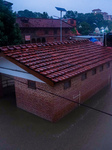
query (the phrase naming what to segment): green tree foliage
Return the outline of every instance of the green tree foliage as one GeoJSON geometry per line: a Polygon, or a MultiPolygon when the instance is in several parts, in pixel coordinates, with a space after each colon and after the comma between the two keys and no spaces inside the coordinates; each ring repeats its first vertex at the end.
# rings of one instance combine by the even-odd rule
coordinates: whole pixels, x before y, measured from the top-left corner
{"type": "Polygon", "coordinates": [[[78,14],[77,11],[75,11],[69,10],[71,11],[67,11],[65,15],[63,17],[64,19],[71,18],[76,19],[78,14]]]}
{"type": "Polygon", "coordinates": [[[86,22],[82,22],[78,28],[79,33],[81,33],[83,35],[88,35],[90,33],[90,29],[91,29],[89,24],[86,22]]]}
{"type": "Polygon", "coordinates": [[[17,15],[20,17],[35,18],[37,17],[37,14],[32,12],[33,11],[30,11],[26,9],[23,11],[18,11],[17,15]]]}
{"type": "Polygon", "coordinates": [[[106,28],[107,26],[111,32],[112,28],[112,21],[103,20],[105,19],[103,18],[102,14],[98,14],[88,13],[84,14],[82,13],[78,13],[75,11],[67,11],[65,15],[64,14],[64,18],[71,18],[76,19],[77,27],[78,30],[80,34],[85,35],[95,32],[94,31],[97,26],[99,29],[102,27],[106,28]],[[86,26],[87,24],[87,28],[86,26]]]}
{"type": "Polygon", "coordinates": [[[27,10],[22,11],[18,11],[17,16],[21,17],[32,18],[43,18],[47,19],[50,18],[47,12],[39,13],[41,12],[33,12],[26,9],[27,10]]]}
{"type": "Polygon", "coordinates": [[[18,25],[14,22],[16,21],[16,17],[15,13],[13,13],[10,9],[9,11],[8,7],[4,6],[3,1],[4,0],[0,0],[0,46],[11,45],[13,45],[21,43],[21,38],[20,31],[18,25]]]}

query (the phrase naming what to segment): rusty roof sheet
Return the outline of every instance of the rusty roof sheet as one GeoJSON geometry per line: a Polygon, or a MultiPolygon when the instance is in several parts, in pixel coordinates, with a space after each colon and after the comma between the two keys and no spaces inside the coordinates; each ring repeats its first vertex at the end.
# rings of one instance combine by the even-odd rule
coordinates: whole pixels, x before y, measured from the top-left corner
{"type": "Polygon", "coordinates": [[[54,83],[60,82],[70,78],[78,75],[91,69],[101,65],[112,60],[112,48],[109,48],[98,45],[87,40],[79,40],[81,41],[62,42],[58,42],[42,44],[41,45],[35,44],[26,44],[22,45],[12,46],[1,47],[1,50],[4,55],[8,58],[10,58],[32,70],[48,79],[54,83]]]}

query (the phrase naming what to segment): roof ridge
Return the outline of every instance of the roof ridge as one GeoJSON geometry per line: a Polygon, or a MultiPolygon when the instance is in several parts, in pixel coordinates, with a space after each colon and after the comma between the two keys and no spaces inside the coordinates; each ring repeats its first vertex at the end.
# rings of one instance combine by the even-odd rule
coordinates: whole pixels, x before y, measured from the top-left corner
{"type": "Polygon", "coordinates": [[[41,43],[40,44],[38,43],[21,44],[17,45],[4,46],[0,47],[0,51],[15,50],[22,49],[35,48],[39,47],[52,46],[61,45],[59,46],[63,45],[76,43],[77,44],[84,42],[90,41],[87,39],[83,39],[81,40],[74,40],[70,41],[56,42],[41,43]]]}

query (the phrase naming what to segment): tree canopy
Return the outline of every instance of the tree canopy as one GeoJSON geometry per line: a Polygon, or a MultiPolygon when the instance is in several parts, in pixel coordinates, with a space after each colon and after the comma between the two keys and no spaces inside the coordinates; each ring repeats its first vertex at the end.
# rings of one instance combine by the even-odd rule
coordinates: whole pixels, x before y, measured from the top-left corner
{"type": "Polygon", "coordinates": [[[72,11],[67,11],[65,15],[64,14],[64,18],[71,18],[76,19],[77,27],[77,28],[80,34],[81,33],[83,35],[88,35],[86,34],[92,33],[94,32],[96,27],[98,27],[100,29],[102,27],[106,28],[107,26],[111,32],[112,28],[112,21],[106,20],[105,21],[102,15],[102,14],[86,13],[86,14],[75,12],[77,11],[74,11],[70,10],[72,11]]]}
{"type": "Polygon", "coordinates": [[[45,18],[46,19],[51,18],[48,14],[47,12],[39,13],[41,12],[33,12],[26,9],[25,10],[21,11],[23,10],[17,12],[17,16],[20,17],[33,18],[45,18]]]}
{"type": "Polygon", "coordinates": [[[0,0],[0,46],[11,45],[20,44],[21,42],[21,36],[20,31],[18,25],[14,22],[16,22],[16,14],[12,12],[9,8],[4,5],[3,0],[0,0]]]}

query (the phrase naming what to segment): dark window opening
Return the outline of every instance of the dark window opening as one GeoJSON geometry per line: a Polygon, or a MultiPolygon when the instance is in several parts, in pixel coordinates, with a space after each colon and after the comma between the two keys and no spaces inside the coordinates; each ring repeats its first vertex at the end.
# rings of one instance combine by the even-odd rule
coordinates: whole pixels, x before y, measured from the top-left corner
{"type": "Polygon", "coordinates": [[[32,43],[36,43],[36,42],[35,38],[32,38],[32,43]]]}
{"type": "Polygon", "coordinates": [[[65,34],[67,34],[68,33],[68,29],[65,29],[65,34]]]}
{"type": "Polygon", "coordinates": [[[56,36],[57,32],[57,29],[54,29],[54,33],[56,36]]]}
{"type": "Polygon", "coordinates": [[[104,65],[100,66],[99,70],[100,72],[103,71],[103,66],[104,65]]]}
{"type": "Polygon", "coordinates": [[[96,69],[93,69],[92,71],[92,75],[95,75],[96,73],[96,69]]]}
{"type": "Polygon", "coordinates": [[[39,38],[37,38],[37,43],[41,43],[41,39],[39,38]]]}
{"type": "Polygon", "coordinates": [[[54,41],[57,41],[57,37],[54,37],[54,41]]]}
{"type": "Polygon", "coordinates": [[[111,67],[110,66],[110,62],[109,62],[106,64],[107,68],[111,67]]]}
{"type": "Polygon", "coordinates": [[[73,24],[74,24],[74,20],[70,20],[70,23],[73,24]]]}
{"type": "Polygon", "coordinates": [[[71,80],[67,81],[64,83],[64,89],[70,88],[71,86],[71,80]]]}
{"type": "Polygon", "coordinates": [[[46,40],[43,36],[42,41],[43,44],[44,42],[45,44],[46,40]]]}
{"type": "Polygon", "coordinates": [[[36,82],[34,81],[28,80],[28,88],[35,89],[36,89],[36,82]]]}
{"type": "Polygon", "coordinates": [[[87,79],[87,73],[83,73],[85,74],[82,74],[81,79],[82,81],[86,79],[87,79]]]}
{"type": "Polygon", "coordinates": [[[48,30],[47,30],[45,30],[45,34],[47,34],[48,36],[49,32],[48,30]]]}
{"type": "Polygon", "coordinates": [[[29,22],[29,18],[24,18],[26,17],[22,18],[21,17],[21,21],[24,23],[28,23],[29,22]]]}

